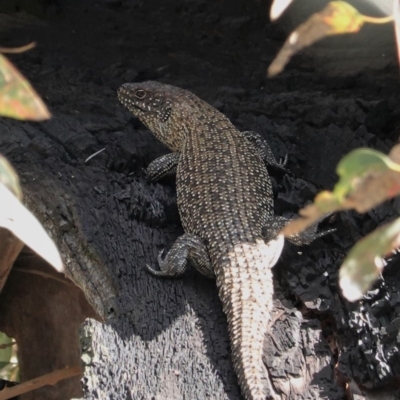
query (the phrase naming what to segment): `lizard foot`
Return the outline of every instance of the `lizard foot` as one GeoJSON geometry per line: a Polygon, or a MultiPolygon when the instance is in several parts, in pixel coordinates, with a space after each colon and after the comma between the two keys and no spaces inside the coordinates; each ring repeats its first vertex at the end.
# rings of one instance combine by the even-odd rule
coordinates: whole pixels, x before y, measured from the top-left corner
{"type": "Polygon", "coordinates": [[[159,252],[157,259],[160,270],[157,270],[146,264],[146,269],[152,274],[156,276],[171,277],[176,276],[176,274],[170,266],[167,259],[168,257],[168,253],[164,258],[165,249],[164,249],[159,252]]]}
{"type": "Polygon", "coordinates": [[[182,275],[186,271],[187,265],[187,261],[191,261],[192,265],[202,274],[210,278],[214,278],[214,273],[208,253],[207,249],[201,238],[191,234],[186,233],[177,239],[168,253],[164,256],[164,250],[160,251],[158,258],[159,271],[146,264],[146,269],[153,275],[165,277],[177,277],[182,275]]]}

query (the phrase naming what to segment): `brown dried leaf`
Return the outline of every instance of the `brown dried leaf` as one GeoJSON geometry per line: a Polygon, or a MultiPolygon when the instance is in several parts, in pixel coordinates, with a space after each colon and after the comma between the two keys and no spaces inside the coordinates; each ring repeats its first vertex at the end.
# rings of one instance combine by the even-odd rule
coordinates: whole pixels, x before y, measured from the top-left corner
{"type": "Polygon", "coordinates": [[[364,17],[353,7],[344,1],[333,1],[328,4],[321,12],[313,14],[307,21],[302,24],[294,31],[291,34],[276,57],[268,68],[268,76],[271,77],[280,73],[293,55],[305,47],[309,46],[319,40],[327,36],[346,33],[358,32],[365,21],[364,17]]]}

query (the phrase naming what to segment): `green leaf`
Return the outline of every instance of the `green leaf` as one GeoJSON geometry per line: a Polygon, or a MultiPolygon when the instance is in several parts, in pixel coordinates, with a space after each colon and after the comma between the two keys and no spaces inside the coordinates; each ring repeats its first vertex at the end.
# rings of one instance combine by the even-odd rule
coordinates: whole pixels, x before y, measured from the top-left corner
{"type": "Polygon", "coordinates": [[[383,172],[391,169],[400,172],[400,166],[391,161],[389,157],[378,151],[366,148],[361,148],[353,151],[346,155],[339,163],[336,170],[340,178],[334,189],[334,194],[338,199],[342,199],[349,194],[351,190],[355,187],[361,178],[371,173],[383,172]]]}
{"type": "Polygon", "coordinates": [[[324,191],[318,194],[312,204],[299,211],[301,218],[295,220],[287,225],[283,230],[284,236],[289,236],[297,233],[306,228],[320,219],[326,214],[341,210],[354,209],[359,212],[365,212],[386,200],[392,198],[400,193],[400,164],[394,161],[400,161],[400,145],[395,145],[391,151],[389,156],[374,150],[365,148],[357,149],[351,152],[340,161],[337,167],[337,172],[340,177],[332,192],[324,191]]]}
{"type": "Polygon", "coordinates": [[[339,275],[339,283],[344,296],[350,301],[354,301],[359,300],[363,296],[380,274],[384,266],[384,262],[382,257],[386,256],[399,247],[400,243],[400,218],[391,223],[381,227],[358,242],[351,250],[345,259],[341,267],[339,275]]]}
{"type": "MultiPolygon", "coordinates": [[[[0,364],[4,364],[0,366],[0,368],[4,367],[4,366],[9,364],[11,359],[12,354],[12,350],[11,346],[7,346],[7,347],[0,349],[0,364]]],[[[0,331],[0,345],[8,345],[12,343],[13,339],[9,337],[4,333],[0,331]]]]}

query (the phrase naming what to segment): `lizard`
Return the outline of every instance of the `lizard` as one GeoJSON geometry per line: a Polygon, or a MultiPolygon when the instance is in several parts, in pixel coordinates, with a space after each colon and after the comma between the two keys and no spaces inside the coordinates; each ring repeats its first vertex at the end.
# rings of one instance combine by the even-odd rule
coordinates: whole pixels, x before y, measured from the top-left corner
{"type": "MultiPolygon", "coordinates": [[[[138,83],[125,83],[116,91],[120,102],[142,122],[171,152],[156,159],[147,167],[147,176],[154,182],[171,173],[176,173],[177,206],[185,233],[177,239],[166,255],[161,251],[158,257],[158,269],[145,266],[154,276],[177,277],[185,272],[189,261],[202,274],[210,278],[215,278],[223,310],[227,318],[233,364],[242,393],[247,400],[278,399],[268,375],[268,371],[262,360],[263,344],[270,323],[273,300],[273,283],[271,269],[279,258],[283,248],[284,238],[279,232],[289,219],[274,215],[272,186],[266,165],[283,166],[285,162],[281,163],[276,161],[269,146],[259,134],[250,131],[240,132],[226,116],[191,92],[174,86],[152,81],[138,83]]],[[[288,239],[298,245],[307,244],[330,231],[317,233],[317,223],[303,232],[288,239]]]]}

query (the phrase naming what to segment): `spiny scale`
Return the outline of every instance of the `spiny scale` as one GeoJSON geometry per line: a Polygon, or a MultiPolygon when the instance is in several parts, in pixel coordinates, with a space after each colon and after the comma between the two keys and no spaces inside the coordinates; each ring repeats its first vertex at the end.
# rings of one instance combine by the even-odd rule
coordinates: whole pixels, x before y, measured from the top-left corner
{"type": "Polygon", "coordinates": [[[268,379],[268,373],[262,361],[263,340],[268,328],[273,292],[271,269],[279,257],[283,247],[283,238],[279,236],[265,243],[261,229],[267,227],[269,232],[279,231],[283,219],[275,221],[273,215],[273,200],[270,180],[264,161],[270,164],[277,165],[267,144],[263,143],[261,152],[251,143],[252,139],[261,140],[254,132],[239,132],[223,114],[188,91],[156,82],[123,84],[118,91],[119,100],[150,129],[157,138],[170,148],[173,153],[159,158],[150,164],[148,176],[158,179],[177,169],[177,197],[178,207],[185,233],[175,243],[164,259],[159,257],[159,270],[148,269],[154,274],[160,276],[180,276],[185,270],[188,259],[203,274],[210,277],[215,276],[224,311],[227,317],[230,336],[233,363],[243,394],[247,400],[263,400],[277,397],[268,379]],[[266,159],[262,160],[260,154],[265,154],[266,159]]]}

